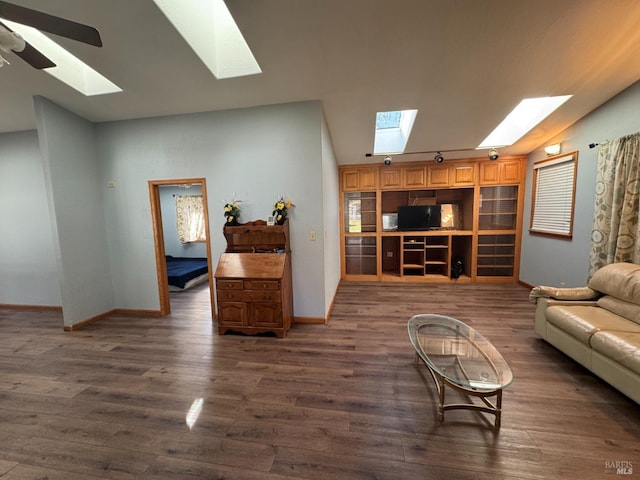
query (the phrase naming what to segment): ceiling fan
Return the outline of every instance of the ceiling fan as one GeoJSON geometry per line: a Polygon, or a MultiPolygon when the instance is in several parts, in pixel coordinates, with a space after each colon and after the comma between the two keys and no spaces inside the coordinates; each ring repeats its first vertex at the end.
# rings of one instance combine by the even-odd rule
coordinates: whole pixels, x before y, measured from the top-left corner
{"type": "MultiPolygon", "coordinates": [[[[102,43],[99,32],[93,27],[35,10],[9,3],[4,1],[0,1],[0,52],[13,53],[37,69],[42,69],[56,66],[56,64],[27,42],[18,34],[2,23],[3,19],[33,27],[40,30],[95,46],[101,47],[102,43]]],[[[0,55],[0,66],[7,61],[0,55]]]]}

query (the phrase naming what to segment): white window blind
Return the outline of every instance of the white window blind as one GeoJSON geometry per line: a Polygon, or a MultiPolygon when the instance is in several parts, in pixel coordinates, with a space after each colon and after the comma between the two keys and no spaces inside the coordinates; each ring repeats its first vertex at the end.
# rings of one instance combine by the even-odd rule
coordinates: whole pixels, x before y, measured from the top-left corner
{"type": "Polygon", "coordinates": [[[576,154],[572,154],[538,162],[534,166],[534,187],[532,203],[533,207],[530,231],[568,237],[572,237],[572,231],[576,169],[576,154]]]}

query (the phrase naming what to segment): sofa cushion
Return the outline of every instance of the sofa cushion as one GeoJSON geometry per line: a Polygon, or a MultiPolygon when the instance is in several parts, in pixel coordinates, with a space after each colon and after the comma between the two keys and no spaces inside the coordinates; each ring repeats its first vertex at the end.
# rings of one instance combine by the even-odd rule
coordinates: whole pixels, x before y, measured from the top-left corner
{"type": "Polygon", "coordinates": [[[610,295],[606,295],[597,300],[599,306],[625,318],[633,321],[640,326],[640,305],[639,305],[621,300],[610,295]]]}
{"type": "Polygon", "coordinates": [[[588,286],[592,289],[628,302],[640,305],[640,265],[628,263],[614,263],[605,266],[596,271],[588,282],[588,286]]]}
{"type": "Polygon", "coordinates": [[[616,331],[631,332],[640,334],[640,325],[634,323],[608,310],[597,306],[573,305],[552,305],[547,308],[546,313],[546,317],[549,322],[589,346],[591,336],[597,331],[602,330],[611,330],[616,331]]]}
{"type": "Polygon", "coordinates": [[[640,332],[634,333],[627,332],[599,331],[592,336],[591,343],[593,350],[628,368],[635,373],[640,374],[640,332]]]}

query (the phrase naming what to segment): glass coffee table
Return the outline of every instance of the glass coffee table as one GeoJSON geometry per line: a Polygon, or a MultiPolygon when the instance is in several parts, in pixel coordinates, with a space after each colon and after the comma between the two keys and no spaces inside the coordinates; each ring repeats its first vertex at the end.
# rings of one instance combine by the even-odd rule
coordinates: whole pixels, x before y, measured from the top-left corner
{"type": "Polygon", "coordinates": [[[470,409],[495,415],[495,429],[500,428],[501,416],[502,390],[512,382],[513,375],[509,366],[492,343],[472,328],[458,319],[436,314],[418,314],[408,320],[408,332],[410,340],[416,352],[416,362],[422,360],[434,380],[439,396],[438,419],[444,422],[444,412],[448,410],[461,409],[470,409]],[[478,397],[482,403],[463,403],[445,404],[445,389],[446,385],[471,397],[478,397]],[[488,399],[496,397],[493,402],[488,399]]]}

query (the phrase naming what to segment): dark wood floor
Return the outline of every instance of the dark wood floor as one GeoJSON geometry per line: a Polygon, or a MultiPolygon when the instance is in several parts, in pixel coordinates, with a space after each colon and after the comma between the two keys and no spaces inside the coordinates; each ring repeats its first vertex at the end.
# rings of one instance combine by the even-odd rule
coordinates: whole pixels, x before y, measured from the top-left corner
{"type": "Polygon", "coordinates": [[[63,332],[59,313],[0,310],[0,477],[4,479],[249,479],[560,479],[615,478],[609,462],[631,462],[634,478],[640,477],[640,407],[533,335],[533,305],[527,301],[528,290],[516,285],[418,285],[346,283],[339,288],[329,325],[295,325],[284,340],[268,336],[217,335],[211,324],[206,284],[191,293],[172,294],[172,315],[149,318],[114,316],[75,332],[63,332]],[[481,414],[465,411],[448,412],[444,423],[437,422],[434,388],[423,367],[415,364],[405,325],[411,315],[430,312],[459,317],[491,339],[512,367],[516,379],[504,393],[502,427],[496,434],[481,414]],[[189,410],[202,410],[190,420],[189,410]]]}

